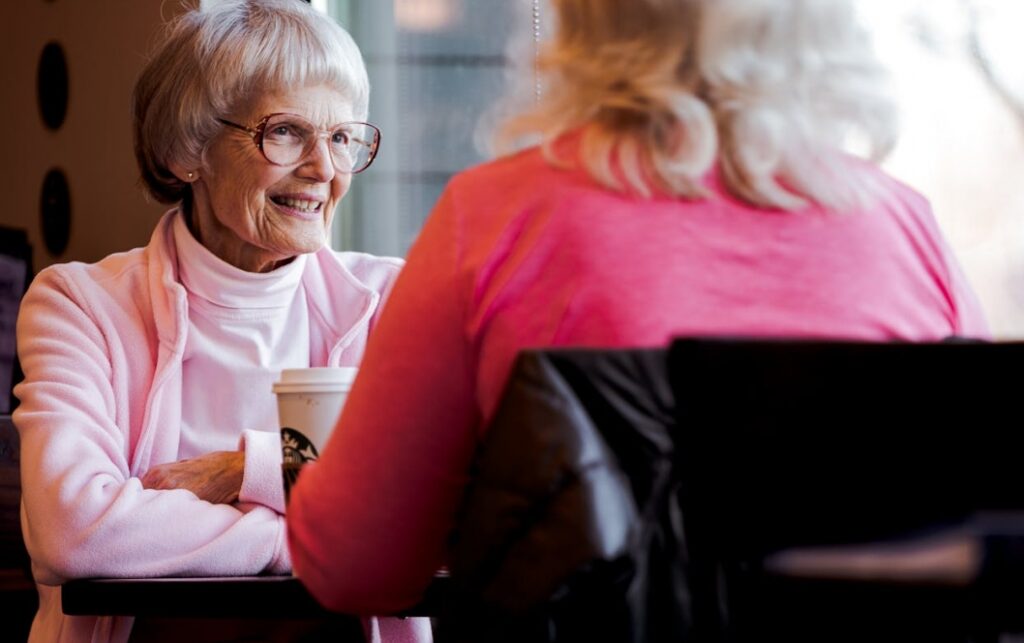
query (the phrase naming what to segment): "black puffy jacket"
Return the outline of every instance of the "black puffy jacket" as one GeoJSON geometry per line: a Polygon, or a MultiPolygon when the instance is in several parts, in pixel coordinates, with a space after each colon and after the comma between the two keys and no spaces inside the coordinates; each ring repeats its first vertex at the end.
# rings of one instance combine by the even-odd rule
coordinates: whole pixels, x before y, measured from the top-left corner
{"type": "Polygon", "coordinates": [[[667,374],[667,350],[581,350],[526,351],[519,358],[475,464],[474,475],[452,543],[451,590],[437,633],[441,641],[561,641],[607,641],[630,642],[679,641],[691,639],[692,609],[673,445],[673,397],[667,374]]]}

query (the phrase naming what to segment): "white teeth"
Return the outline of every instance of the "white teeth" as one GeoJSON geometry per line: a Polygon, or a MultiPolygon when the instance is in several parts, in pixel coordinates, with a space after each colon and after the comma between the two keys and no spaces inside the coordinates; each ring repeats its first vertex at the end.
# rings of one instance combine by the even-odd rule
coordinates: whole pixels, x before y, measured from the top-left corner
{"type": "Polygon", "coordinates": [[[308,212],[312,212],[318,210],[323,202],[315,201],[303,200],[284,197],[276,199],[279,203],[287,207],[308,212]]]}

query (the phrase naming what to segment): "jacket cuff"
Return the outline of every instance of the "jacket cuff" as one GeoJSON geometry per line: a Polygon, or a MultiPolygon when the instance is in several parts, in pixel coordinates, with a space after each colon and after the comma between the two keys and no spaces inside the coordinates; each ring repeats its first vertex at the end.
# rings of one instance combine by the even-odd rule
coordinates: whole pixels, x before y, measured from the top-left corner
{"type": "Polygon", "coordinates": [[[238,501],[263,505],[281,514],[285,513],[285,499],[282,472],[282,454],[279,434],[263,431],[245,430],[242,435],[239,449],[244,452],[245,460],[242,484],[238,501]]]}

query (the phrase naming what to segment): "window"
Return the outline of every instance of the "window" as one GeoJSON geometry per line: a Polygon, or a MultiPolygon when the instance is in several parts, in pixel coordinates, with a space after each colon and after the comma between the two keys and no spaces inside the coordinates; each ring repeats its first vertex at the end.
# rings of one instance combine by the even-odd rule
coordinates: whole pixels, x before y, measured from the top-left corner
{"type": "Polygon", "coordinates": [[[355,178],[351,192],[342,203],[335,226],[337,247],[391,255],[404,255],[451,175],[485,159],[486,114],[505,88],[510,33],[526,37],[522,55],[532,56],[532,0],[405,0],[383,1],[349,0],[320,0],[315,3],[337,18],[353,34],[363,53],[371,80],[370,119],[383,130],[381,151],[371,170],[355,178]]]}
{"type": "Polygon", "coordinates": [[[901,139],[885,167],[928,197],[987,314],[994,333],[1001,338],[1024,337],[1024,193],[1018,186],[1024,171],[1024,75],[1019,74],[1019,61],[1024,55],[1024,43],[1018,32],[1024,18],[1024,2],[1011,0],[858,0],[883,60],[891,69],[902,115],[901,139]]]}

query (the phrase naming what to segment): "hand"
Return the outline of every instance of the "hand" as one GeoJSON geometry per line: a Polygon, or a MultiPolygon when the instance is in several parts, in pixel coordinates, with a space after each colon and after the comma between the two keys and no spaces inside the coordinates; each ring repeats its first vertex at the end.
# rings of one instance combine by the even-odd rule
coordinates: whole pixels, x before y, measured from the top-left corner
{"type": "Polygon", "coordinates": [[[145,489],[185,489],[191,491],[201,499],[217,504],[230,504],[237,501],[241,490],[244,468],[244,453],[237,451],[219,451],[182,461],[152,466],[140,479],[145,489]]]}

